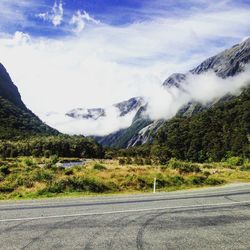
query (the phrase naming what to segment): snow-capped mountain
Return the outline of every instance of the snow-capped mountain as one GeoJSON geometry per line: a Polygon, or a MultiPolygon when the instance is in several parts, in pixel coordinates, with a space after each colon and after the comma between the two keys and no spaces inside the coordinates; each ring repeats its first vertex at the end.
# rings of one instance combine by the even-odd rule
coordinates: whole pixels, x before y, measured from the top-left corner
{"type": "Polygon", "coordinates": [[[96,120],[100,118],[101,117],[105,116],[105,110],[101,108],[86,109],[84,108],[76,108],[66,113],[66,116],[68,116],[72,118],[79,119],[91,119],[96,120]]]}
{"type": "MultiPolygon", "coordinates": [[[[102,117],[105,117],[107,112],[106,111],[109,107],[105,108],[79,108],[73,109],[70,111],[66,113],[66,116],[77,119],[88,119],[97,120],[102,117]]],[[[141,97],[135,97],[128,100],[112,105],[113,108],[115,108],[119,117],[125,116],[132,112],[137,112],[145,103],[144,99],[141,97]]]]}

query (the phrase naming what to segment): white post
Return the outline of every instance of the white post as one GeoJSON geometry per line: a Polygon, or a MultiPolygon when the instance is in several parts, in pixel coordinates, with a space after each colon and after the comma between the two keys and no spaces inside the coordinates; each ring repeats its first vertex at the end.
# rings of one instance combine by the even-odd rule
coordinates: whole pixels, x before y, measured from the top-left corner
{"type": "Polygon", "coordinates": [[[154,193],[156,193],[156,178],[154,178],[153,192],[154,193]]]}

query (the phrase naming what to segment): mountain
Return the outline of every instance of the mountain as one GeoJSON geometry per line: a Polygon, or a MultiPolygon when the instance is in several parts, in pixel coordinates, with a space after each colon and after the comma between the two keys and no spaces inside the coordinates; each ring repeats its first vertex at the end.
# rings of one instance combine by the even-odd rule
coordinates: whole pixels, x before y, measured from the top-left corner
{"type": "Polygon", "coordinates": [[[78,109],[74,109],[66,113],[66,116],[76,119],[89,119],[96,120],[100,118],[101,117],[105,116],[105,110],[102,108],[95,108],[91,109],[77,108],[78,109]]]}
{"type": "MultiPolygon", "coordinates": [[[[99,118],[104,117],[107,115],[107,110],[109,107],[106,108],[94,108],[90,109],[84,108],[77,108],[70,111],[66,113],[66,116],[76,119],[81,119],[85,120],[87,119],[98,120],[99,118]]],[[[118,117],[126,116],[127,115],[134,111],[138,111],[144,104],[145,102],[143,98],[141,97],[133,97],[131,99],[114,104],[111,106],[113,109],[114,107],[117,112],[118,117]]]]}
{"type": "Polygon", "coordinates": [[[1,97],[13,104],[17,107],[22,109],[26,109],[25,105],[24,104],[21,99],[21,97],[16,86],[13,83],[8,73],[2,64],[0,62],[0,97],[1,97]]]}
{"type": "Polygon", "coordinates": [[[223,102],[218,102],[210,108],[194,115],[190,117],[177,116],[163,123],[160,128],[154,136],[154,145],[157,145],[160,151],[164,149],[164,150],[169,152],[170,157],[174,157],[179,159],[197,162],[212,161],[220,161],[224,158],[235,156],[239,156],[250,159],[250,88],[248,85],[239,96],[233,97],[223,102]]]}
{"type": "MultiPolygon", "coordinates": [[[[224,79],[228,77],[233,76],[243,71],[246,64],[250,63],[250,37],[243,42],[235,45],[231,48],[224,51],[214,56],[209,58],[193,69],[188,72],[194,74],[201,74],[210,70],[216,73],[216,75],[224,79]]],[[[187,74],[175,73],[170,76],[169,78],[164,81],[163,86],[168,87],[176,86],[177,87],[181,87],[181,85],[186,79],[187,74]]]]}
{"type": "MultiPolygon", "coordinates": [[[[227,77],[231,77],[243,71],[246,64],[250,63],[250,38],[243,42],[232,47],[206,60],[196,67],[185,74],[181,73],[175,73],[170,76],[163,82],[163,86],[167,88],[177,87],[182,91],[182,86],[185,82],[188,73],[196,75],[201,74],[210,70],[216,73],[217,76],[226,79],[227,77]]],[[[131,126],[106,136],[97,138],[98,142],[106,146],[119,147],[127,147],[139,145],[152,141],[154,136],[164,123],[162,120],[156,121],[152,121],[139,115],[136,115],[131,126]]],[[[178,112],[176,116],[191,117],[213,107],[217,104],[226,102],[231,100],[233,96],[227,95],[204,105],[197,102],[191,102],[182,107],[178,112]]]]}
{"type": "Polygon", "coordinates": [[[21,96],[17,88],[12,81],[7,71],[4,66],[0,63],[0,139],[7,139],[19,137],[24,137],[28,135],[56,135],[60,133],[43,123],[39,118],[26,107],[21,98],[21,96]]]}

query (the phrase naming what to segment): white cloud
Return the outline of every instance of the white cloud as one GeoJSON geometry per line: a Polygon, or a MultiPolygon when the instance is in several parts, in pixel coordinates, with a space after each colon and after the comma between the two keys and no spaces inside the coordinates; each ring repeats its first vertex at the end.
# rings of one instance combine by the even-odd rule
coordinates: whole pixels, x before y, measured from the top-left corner
{"type": "MultiPolygon", "coordinates": [[[[171,16],[133,24],[121,27],[115,27],[103,24],[93,26],[77,36],[57,39],[31,38],[26,41],[21,39],[24,42],[16,42],[17,38],[4,37],[0,41],[0,49],[1,61],[6,67],[15,82],[19,88],[24,101],[30,109],[39,115],[52,111],[63,113],[75,108],[81,107],[83,108],[102,107],[128,99],[133,96],[152,96],[153,94],[164,101],[157,104],[164,114],[165,107],[170,109],[171,97],[167,98],[162,94],[161,83],[173,72],[185,72],[205,59],[238,42],[244,37],[249,36],[250,26],[249,22],[250,10],[237,8],[220,11],[194,13],[180,18],[171,16]]],[[[85,125],[76,123],[72,128],[77,132],[81,131],[85,133],[89,131],[83,129],[85,125]]],[[[110,130],[120,127],[111,119],[107,126],[110,130]]],[[[58,128],[63,130],[63,126],[70,129],[70,125],[62,125],[58,128]]],[[[170,114],[176,112],[174,107],[170,114]]]]}
{"type": "Polygon", "coordinates": [[[28,44],[31,40],[31,36],[30,38],[29,34],[22,32],[19,31],[15,32],[13,39],[13,42],[18,45],[23,45],[28,44]]]}
{"type": "Polygon", "coordinates": [[[73,134],[82,134],[84,130],[84,135],[106,135],[120,129],[130,126],[135,115],[136,111],[134,111],[125,116],[120,117],[118,112],[116,108],[110,106],[105,109],[106,116],[102,117],[97,120],[85,119],[85,120],[70,118],[72,117],[65,116],[65,113],[55,113],[51,115],[47,116],[41,116],[50,125],[56,128],[64,133],[73,134]]]}
{"type": "Polygon", "coordinates": [[[54,3],[54,4],[51,11],[50,12],[40,13],[36,15],[38,17],[46,21],[51,21],[52,23],[55,27],[60,26],[63,20],[64,11],[62,1],[60,0],[59,2],[56,0],[54,3]]]}
{"type": "Polygon", "coordinates": [[[190,102],[198,102],[204,104],[215,101],[224,96],[228,94],[238,95],[241,88],[250,84],[250,65],[246,65],[245,71],[235,76],[224,79],[217,76],[213,71],[209,71],[199,75],[187,74],[187,79],[182,85],[182,90],[175,87],[168,88],[158,87],[151,88],[147,89],[148,104],[149,102],[147,113],[151,119],[168,119],[174,116],[181,107],[186,104],[190,102]]]}
{"type": "Polygon", "coordinates": [[[70,21],[70,24],[74,26],[73,32],[74,31],[75,33],[79,33],[85,28],[86,22],[91,22],[95,24],[99,24],[100,22],[92,17],[85,11],[81,12],[79,9],[72,17],[70,21]]]}

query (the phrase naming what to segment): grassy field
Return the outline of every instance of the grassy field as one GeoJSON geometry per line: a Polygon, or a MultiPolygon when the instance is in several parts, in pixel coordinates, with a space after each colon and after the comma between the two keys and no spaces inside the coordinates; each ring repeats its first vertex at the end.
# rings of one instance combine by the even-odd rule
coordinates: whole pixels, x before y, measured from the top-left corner
{"type": "Polygon", "coordinates": [[[183,162],[172,158],[167,165],[159,165],[149,162],[129,159],[129,165],[124,159],[116,160],[93,160],[89,161],[84,165],[77,166],[65,169],[57,161],[73,161],[78,159],[57,159],[56,157],[48,158],[28,158],[20,157],[0,160],[0,199],[22,199],[65,196],[71,196],[101,194],[152,192],[154,176],[157,180],[157,191],[169,191],[208,186],[221,185],[226,183],[241,182],[250,182],[250,167],[249,162],[235,165],[226,163],[220,163],[198,164],[183,162]]]}

